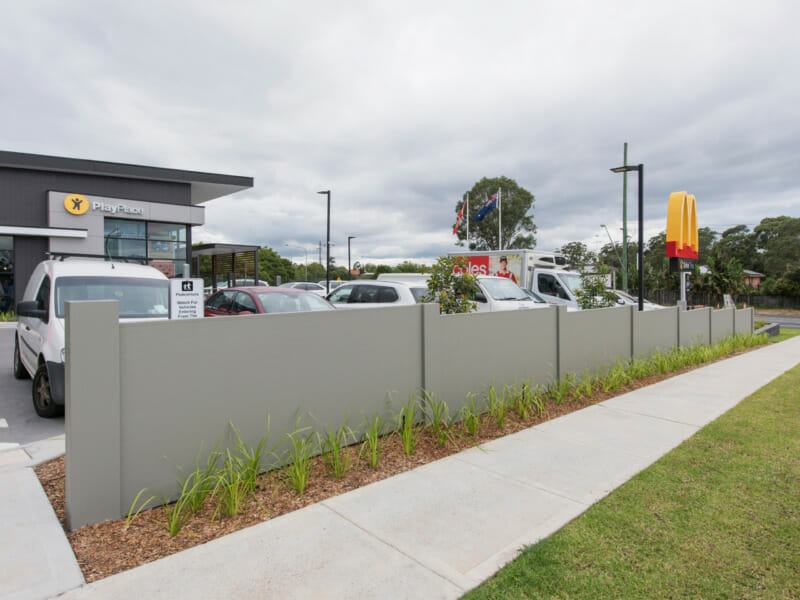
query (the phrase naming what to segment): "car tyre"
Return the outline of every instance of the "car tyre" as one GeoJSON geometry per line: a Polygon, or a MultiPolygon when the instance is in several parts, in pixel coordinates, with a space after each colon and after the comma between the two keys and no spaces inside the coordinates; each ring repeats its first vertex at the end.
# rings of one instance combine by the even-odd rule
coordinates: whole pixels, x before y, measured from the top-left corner
{"type": "Polygon", "coordinates": [[[63,414],[63,406],[56,405],[53,400],[51,390],[48,372],[45,364],[39,366],[33,378],[32,392],[33,400],[33,404],[36,412],[40,417],[47,418],[52,418],[63,414]]]}
{"type": "Polygon", "coordinates": [[[21,380],[30,378],[29,374],[24,366],[21,361],[19,347],[19,340],[15,335],[15,342],[13,360],[13,373],[15,378],[21,380]]]}

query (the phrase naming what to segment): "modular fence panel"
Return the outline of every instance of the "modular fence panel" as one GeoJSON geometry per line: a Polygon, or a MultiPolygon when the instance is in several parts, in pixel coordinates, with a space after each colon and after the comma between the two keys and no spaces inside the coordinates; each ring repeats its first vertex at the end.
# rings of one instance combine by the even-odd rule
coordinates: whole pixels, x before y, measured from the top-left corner
{"type": "Polygon", "coordinates": [[[235,446],[236,431],[245,443],[254,447],[271,430],[269,449],[294,430],[300,416],[305,435],[340,425],[346,414],[348,426],[357,429],[365,415],[396,416],[409,394],[425,391],[439,395],[455,414],[470,393],[481,395],[491,385],[548,384],[554,376],[603,369],[616,361],[691,342],[706,342],[734,332],[752,331],[752,310],[676,312],[672,309],[638,314],[632,306],[570,313],[564,307],[467,315],[439,315],[437,304],[359,310],[129,323],[119,323],[116,302],[67,302],[66,427],[66,490],[67,524],[70,529],[125,515],[139,492],[148,488],[164,499],[176,498],[179,478],[188,474],[218,442],[222,448],[235,446]]]}
{"type": "Polygon", "coordinates": [[[735,309],[731,308],[729,309],[715,310],[711,312],[711,343],[715,343],[728,336],[734,334],[734,323],[735,309]]]}
{"type": "Polygon", "coordinates": [[[629,360],[632,355],[632,315],[633,306],[571,312],[567,312],[564,307],[560,307],[558,344],[560,357],[559,364],[559,376],[570,373],[581,374],[586,370],[594,372],[607,368],[618,360],[629,360]]]}
{"type": "Polygon", "coordinates": [[[734,319],[735,333],[751,333],[754,329],[754,313],[753,309],[736,309],[734,319]]]}
{"type": "Polygon", "coordinates": [[[553,379],[557,366],[557,346],[552,342],[556,339],[558,314],[554,308],[461,315],[443,315],[440,324],[439,366],[440,370],[440,394],[452,411],[456,411],[464,404],[469,393],[479,394],[493,384],[498,391],[504,385],[522,385],[523,381],[533,379],[535,384],[546,384],[553,379]]]}
{"type": "Polygon", "coordinates": [[[710,316],[713,309],[707,308],[686,311],[682,311],[679,316],[679,343],[681,347],[689,347],[701,344],[709,344],[711,339],[710,316]]]}
{"type": "Polygon", "coordinates": [[[647,311],[633,310],[633,336],[634,340],[633,347],[633,355],[638,358],[650,355],[658,351],[668,351],[678,345],[678,329],[679,309],[671,308],[647,311]]]}

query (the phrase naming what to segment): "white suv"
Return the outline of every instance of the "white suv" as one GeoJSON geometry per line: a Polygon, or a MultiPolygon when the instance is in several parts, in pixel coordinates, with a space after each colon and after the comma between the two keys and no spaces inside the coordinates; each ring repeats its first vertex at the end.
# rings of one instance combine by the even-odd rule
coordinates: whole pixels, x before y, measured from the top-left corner
{"type": "Polygon", "coordinates": [[[412,305],[420,301],[421,297],[427,293],[427,288],[424,283],[418,284],[413,284],[391,281],[362,280],[344,283],[331,292],[327,297],[328,301],[332,303],[337,309],[348,309],[378,307],[401,305],[412,305]]]}
{"type": "Polygon", "coordinates": [[[63,414],[65,397],[65,325],[65,302],[80,300],[118,300],[120,319],[141,319],[168,318],[169,304],[169,282],[161,272],[149,266],[89,259],[68,259],[62,260],[48,260],[37,265],[26,287],[22,301],[17,306],[18,320],[15,341],[13,364],[14,376],[18,379],[33,377],[32,395],[34,408],[40,417],[53,417],[63,414]]]}

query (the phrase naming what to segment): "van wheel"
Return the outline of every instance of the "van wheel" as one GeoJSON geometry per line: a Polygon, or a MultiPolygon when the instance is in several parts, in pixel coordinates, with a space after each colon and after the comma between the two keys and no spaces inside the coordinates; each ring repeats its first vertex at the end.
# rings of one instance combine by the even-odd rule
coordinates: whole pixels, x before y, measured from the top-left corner
{"type": "Polygon", "coordinates": [[[63,412],[63,407],[57,405],[53,402],[48,374],[46,365],[40,365],[33,378],[32,392],[34,408],[36,412],[40,417],[49,418],[60,416],[63,412]]]}
{"type": "Polygon", "coordinates": [[[19,342],[17,337],[15,337],[15,342],[13,360],[13,374],[16,379],[28,379],[30,376],[24,366],[21,362],[19,348],[19,342]]]}

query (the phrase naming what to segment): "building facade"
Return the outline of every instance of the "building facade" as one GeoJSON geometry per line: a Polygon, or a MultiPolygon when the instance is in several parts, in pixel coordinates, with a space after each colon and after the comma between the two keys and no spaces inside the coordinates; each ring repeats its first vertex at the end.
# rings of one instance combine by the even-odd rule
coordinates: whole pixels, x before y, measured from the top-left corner
{"type": "Polygon", "coordinates": [[[253,187],[253,178],[246,177],[0,151],[0,312],[6,311],[21,299],[26,283],[36,264],[53,254],[60,253],[142,261],[160,269],[169,276],[180,276],[191,258],[192,227],[204,224],[205,202],[253,187]]]}

